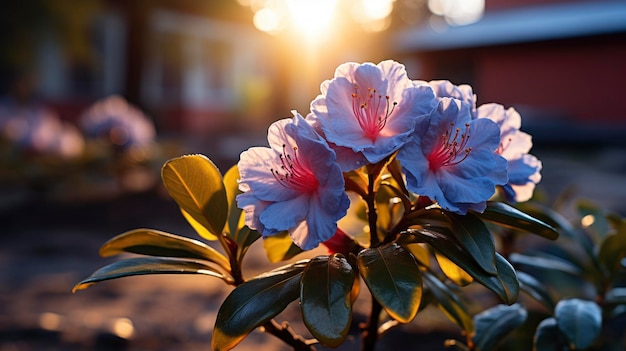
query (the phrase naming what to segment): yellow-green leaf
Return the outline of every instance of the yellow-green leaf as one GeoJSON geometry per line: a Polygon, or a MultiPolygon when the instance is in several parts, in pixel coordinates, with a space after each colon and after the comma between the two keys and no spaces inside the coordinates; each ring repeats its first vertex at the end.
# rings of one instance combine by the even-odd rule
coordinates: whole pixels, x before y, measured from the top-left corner
{"type": "Polygon", "coordinates": [[[465,286],[474,281],[471,275],[470,275],[443,255],[435,251],[435,256],[438,263],[442,271],[451,281],[460,286],[465,286]]]}
{"type": "Polygon", "coordinates": [[[102,281],[137,275],[158,274],[202,274],[217,277],[230,284],[232,280],[205,263],[198,261],[168,258],[154,257],[138,257],[115,262],[99,269],[91,275],[74,286],[73,291],[85,289],[94,284],[102,281]]]}
{"type": "Polygon", "coordinates": [[[229,207],[227,232],[231,235],[231,238],[241,229],[240,220],[242,210],[238,208],[236,198],[237,195],[241,193],[238,187],[239,171],[237,165],[234,165],[226,172],[223,179],[229,207]]]}
{"type": "Polygon", "coordinates": [[[287,260],[304,251],[294,244],[288,232],[284,231],[275,235],[270,236],[263,239],[263,246],[270,262],[275,263],[287,260]]]}
{"type": "Polygon", "coordinates": [[[225,189],[220,172],[217,168],[209,159],[202,155],[188,155],[169,160],[164,165],[161,173],[164,184],[169,194],[186,214],[194,220],[192,224],[197,230],[197,226],[202,226],[213,235],[208,235],[202,230],[199,234],[210,240],[214,240],[222,233],[228,214],[228,203],[225,189]]]}
{"type": "Polygon", "coordinates": [[[136,229],[121,234],[107,241],[100,249],[100,256],[107,257],[119,254],[123,252],[127,252],[145,255],[197,259],[207,260],[217,264],[229,273],[230,265],[228,259],[211,247],[199,241],[184,237],[152,229],[136,229]]]}

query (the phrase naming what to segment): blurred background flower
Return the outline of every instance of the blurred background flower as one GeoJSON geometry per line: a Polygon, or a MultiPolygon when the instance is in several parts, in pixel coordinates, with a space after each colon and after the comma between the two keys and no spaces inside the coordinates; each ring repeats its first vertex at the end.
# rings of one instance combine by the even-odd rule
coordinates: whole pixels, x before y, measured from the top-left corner
{"type": "MultiPolygon", "coordinates": [[[[389,58],[405,64],[410,79],[433,80],[447,79],[457,85],[470,83],[478,97],[477,105],[494,102],[516,109],[522,117],[522,130],[533,136],[532,154],[543,161],[542,180],[537,186],[536,197],[553,203],[566,203],[572,196],[592,198],[624,216],[626,169],[626,111],[623,107],[623,79],[626,73],[626,3],[621,0],[153,0],[3,1],[0,8],[0,220],[3,225],[0,239],[0,349],[16,349],[47,336],[47,345],[38,344],[30,349],[72,349],[66,344],[73,339],[75,348],[94,349],[97,340],[104,349],[178,349],[205,350],[215,310],[205,302],[207,293],[219,300],[223,293],[201,282],[179,279],[175,285],[156,276],[130,286],[125,283],[99,286],[102,298],[95,303],[94,296],[68,296],[69,287],[101,263],[95,254],[100,243],[121,231],[144,226],[164,229],[183,235],[194,236],[159,186],[159,169],[165,159],[187,153],[204,153],[225,172],[247,147],[266,145],[267,126],[296,109],[305,115],[323,80],[332,77],[335,68],[343,62],[379,62],[389,58]],[[79,129],[86,109],[111,96],[133,117],[114,117],[93,130],[79,129]],[[112,119],[118,120],[112,141],[153,140],[149,147],[124,148],[90,137],[113,126],[112,119]],[[122,318],[132,318],[133,340],[109,327],[122,318]],[[142,294],[120,293],[131,288],[142,294]]],[[[250,255],[254,268],[261,270],[266,258],[250,255]]],[[[258,344],[240,346],[258,349],[258,344]]]]}

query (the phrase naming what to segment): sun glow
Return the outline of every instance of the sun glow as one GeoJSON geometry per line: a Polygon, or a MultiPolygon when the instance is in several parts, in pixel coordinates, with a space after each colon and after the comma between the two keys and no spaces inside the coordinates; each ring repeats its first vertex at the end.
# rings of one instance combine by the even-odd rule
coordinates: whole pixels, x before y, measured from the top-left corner
{"type": "Polygon", "coordinates": [[[317,39],[327,31],[331,23],[336,11],[336,0],[318,0],[314,1],[308,0],[287,0],[287,5],[292,23],[303,35],[310,39],[317,39]]]}
{"type": "Polygon", "coordinates": [[[346,10],[354,21],[359,24],[365,31],[376,32],[388,29],[390,22],[395,0],[298,0],[237,0],[241,5],[250,7],[255,14],[253,19],[255,27],[260,30],[274,35],[283,32],[292,30],[300,35],[308,41],[319,41],[327,35],[337,29],[339,12],[346,10]]]}

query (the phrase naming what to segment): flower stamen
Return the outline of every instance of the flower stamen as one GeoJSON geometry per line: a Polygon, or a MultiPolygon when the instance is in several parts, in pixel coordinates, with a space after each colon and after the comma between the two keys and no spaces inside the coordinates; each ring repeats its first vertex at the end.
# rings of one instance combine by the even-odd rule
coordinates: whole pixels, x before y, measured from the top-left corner
{"type": "Polygon", "coordinates": [[[470,137],[470,127],[469,123],[465,123],[465,132],[461,133],[461,128],[454,128],[454,123],[450,123],[450,128],[441,136],[441,140],[438,145],[428,157],[429,165],[430,169],[435,170],[445,166],[454,166],[459,164],[467,158],[472,150],[472,147],[467,147],[470,137]]]}
{"type": "Polygon", "coordinates": [[[284,187],[305,193],[308,193],[316,190],[319,184],[317,179],[313,173],[301,163],[297,153],[298,148],[294,146],[289,154],[286,144],[282,144],[283,152],[279,155],[280,163],[279,169],[270,168],[270,171],[278,183],[284,187]]]}
{"type": "Polygon", "coordinates": [[[394,111],[398,103],[396,102],[391,102],[389,96],[378,93],[376,89],[368,88],[366,94],[363,95],[359,94],[358,86],[355,85],[352,97],[352,107],[354,116],[367,137],[373,141],[375,141],[379,133],[386,125],[388,119],[394,111]]]}

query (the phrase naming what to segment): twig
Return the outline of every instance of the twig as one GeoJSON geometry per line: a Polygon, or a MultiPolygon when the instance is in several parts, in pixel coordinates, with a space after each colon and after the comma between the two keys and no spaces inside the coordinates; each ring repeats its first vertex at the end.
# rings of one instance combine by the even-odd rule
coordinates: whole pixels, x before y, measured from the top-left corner
{"type": "Polygon", "coordinates": [[[294,351],[317,351],[313,345],[313,344],[317,343],[317,340],[307,340],[300,336],[296,334],[293,330],[286,322],[280,325],[273,319],[262,325],[262,329],[263,331],[273,335],[292,347],[294,351]]]}

